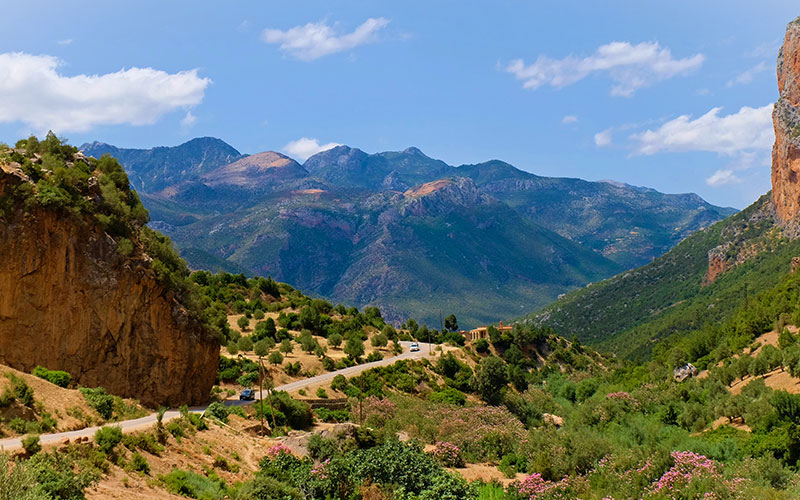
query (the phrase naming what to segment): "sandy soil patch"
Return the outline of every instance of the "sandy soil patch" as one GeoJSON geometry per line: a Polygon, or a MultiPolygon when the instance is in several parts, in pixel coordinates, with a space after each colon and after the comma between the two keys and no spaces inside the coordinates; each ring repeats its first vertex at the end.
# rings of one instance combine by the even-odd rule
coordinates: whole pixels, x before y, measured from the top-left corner
{"type": "Polygon", "coordinates": [[[467,481],[472,481],[481,480],[485,482],[497,481],[505,486],[516,480],[521,482],[527,475],[518,473],[515,478],[509,478],[493,465],[489,464],[468,464],[463,468],[454,468],[448,469],[452,472],[460,475],[467,481]]]}

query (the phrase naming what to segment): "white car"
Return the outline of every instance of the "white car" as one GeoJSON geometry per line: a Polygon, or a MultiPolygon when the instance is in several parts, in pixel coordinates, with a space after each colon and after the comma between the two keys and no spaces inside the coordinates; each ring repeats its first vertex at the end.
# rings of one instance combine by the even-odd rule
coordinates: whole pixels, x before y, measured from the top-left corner
{"type": "Polygon", "coordinates": [[[413,342],[410,346],[410,351],[412,352],[416,352],[420,351],[420,347],[418,343],[417,342],[413,342]]]}

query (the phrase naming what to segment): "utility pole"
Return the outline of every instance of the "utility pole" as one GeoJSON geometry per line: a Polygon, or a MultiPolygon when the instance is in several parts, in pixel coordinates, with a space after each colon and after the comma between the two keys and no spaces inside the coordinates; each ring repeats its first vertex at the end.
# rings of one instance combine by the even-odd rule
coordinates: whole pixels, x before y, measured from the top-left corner
{"type": "MultiPolygon", "coordinates": [[[[260,407],[261,419],[262,433],[264,430],[264,420],[263,397],[264,374],[268,374],[271,372],[263,365],[263,358],[259,356],[260,387],[260,407]]],[[[268,403],[270,408],[273,424],[273,431],[277,428],[276,420],[274,410],[271,401],[271,395],[272,379],[270,374],[270,380],[268,386],[268,403]]]]}
{"type": "Polygon", "coordinates": [[[259,364],[259,374],[260,390],[259,394],[260,406],[261,428],[262,436],[265,432],[264,421],[263,394],[264,372],[263,360],[262,356],[258,356],[259,364]]]}
{"type": "Polygon", "coordinates": [[[359,419],[360,425],[363,425],[363,404],[362,406],[363,398],[363,376],[364,376],[363,372],[362,372],[359,378],[360,382],[359,405],[359,419]]]}

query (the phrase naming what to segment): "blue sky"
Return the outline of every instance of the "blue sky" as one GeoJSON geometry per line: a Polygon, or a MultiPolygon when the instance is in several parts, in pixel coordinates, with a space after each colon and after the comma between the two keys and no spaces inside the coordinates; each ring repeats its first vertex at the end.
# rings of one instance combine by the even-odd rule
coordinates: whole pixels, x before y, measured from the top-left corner
{"type": "Polygon", "coordinates": [[[696,192],[713,203],[743,208],[769,189],[769,155],[772,136],[769,105],[776,100],[775,61],[786,24],[800,14],[796,1],[531,1],[295,1],[140,1],[131,3],[77,0],[71,2],[33,1],[4,6],[4,27],[0,34],[0,140],[11,142],[31,132],[40,134],[50,128],[76,144],[96,139],[123,147],[175,145],[197,136],[218,136],[243,152],[281,150],[299,159],[325,145],[345,144],[373,152],[416,146],[429,155],[456,165],[500,158],[535,174],[616,180],[672,192],[696,192]]]}

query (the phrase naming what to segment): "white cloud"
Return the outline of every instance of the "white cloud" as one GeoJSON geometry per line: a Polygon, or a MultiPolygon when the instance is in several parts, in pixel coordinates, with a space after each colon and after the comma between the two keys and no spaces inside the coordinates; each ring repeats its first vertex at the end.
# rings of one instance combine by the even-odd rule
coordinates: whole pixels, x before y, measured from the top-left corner
{"type": "Polygon", "coordinates": [[[185,116],[181,121],[181,126],[185,128],[190,128],[197,122],[197,118],[191,111],[187,111],[186,115],[185,116]]]}
{"type": "Polygon", "coordinates": [[[164,114],[180,108],[187,109],[200,103],[211,80],[198,77],[196,69],[172,74],[150,68],[132,68],[102,75],[88,75],[64,76],[56,71],[63,63],[53,56],[36,56],[23,53],[0,53],[0,123],[22,122],[41,132],[51,129],[59,133],[70,131],[86,131],[95,126],[119,124],[142,125],[154,123],[164,114]]]}
{"type": "Polygon", "coordinates": [[[638,90],[674,76],[686,74],[700,67],[705,57],[701,54],[681,59],[673,59],[670,49],[661,47],[657,42],[645,42],[634,45],[627,42],[613,42],[599,47],[591,56],[580,58],[571,55],[563,59],[552,59],[542,55],[532,64],[526,65],[522,59],[511,61],[505,69],[523,83],[524,88],[534,90],[544,85],[561,88],[571,85],[595,73],[606,74],[614,83],[611,89],[611,95],[630,97],[638,90]]]}
{"type": "Polygon", "coordinates": [[[684,115],[665,123],[655,130],[649,130],[629,137],[636,143],[635,154],[650,155],[661,152],[673,152],[706,151],[721,154],[730,155],[746,151],[770,149],[774,141],[774,133],[771,119],[773,104],[758,108],[743,107],[736,113],[725,116],[718,115],[722,108],[714,108],[694,121],[690,115],[684,115]]]}
{"type": "Polygon", "coordinates": [[[779,51],[783,40],[781,39],[776,39],[770,42],[763,43],[751,50],[744,53],[745,57],[756,58],[769,58],[773,59],[777,57],[779,51]]]}
{"type": "Polygon", "coordinates": [[[606,147],[612,144],[612,129],[607,129],[594,135],[594,142],[597,147],[606,147]]]}
{"type": "Polygon", "coordinates": [[[331,142],[326,144],[320,145],[317,139],[304,137],[290,142],[283,147],[283,151],[287,154],[299,160],[304,161],[315,154],[328,150],[341,145],[341,144],[331,142]]]}
{"type": "Polygon", "coordinates": [[[769,66],[764,62],[762,62],[750,68],[749,68],[727,82],[726,87],[730,88],[736,85],[746,85],[751,84],[757,75],[769,70],[769,66]]]}
{"type": "Polygon", "coordinates": [[[389,24],[389,20],[381,17],[368,19],[351,33],[339,34],[330,26],[323,21],[294,27],[284,31],[276,29],[267,29],[263,31],[262,38],[266,43],[278,44],[281,50],[300,60],[311,61],[327,55],[352,49],[358,46],[376,42],[378,38],[377,33],[389,24]]]}
{"type": "Polygon", "coordinates": [[[58,41],[57,43],[60,45],[68,45],[72,44],[73,40],[74,39],[68,38],[70,39],[63,39],[58,41]]]}
{"type": "Polygon", "coordinates": [[[716,171],[709,177],[705,181],[708,186],[717,187],[734,184],[740,184],[742,181],[731,169],[721,169],[716,171]]]}
{"type": "Polygon", "coordinates": [[[562,119],[561,123],[565,125],[576,123],[579,121],[578,117],[574,115],[567,115],[562,118],[562,119]]]}

